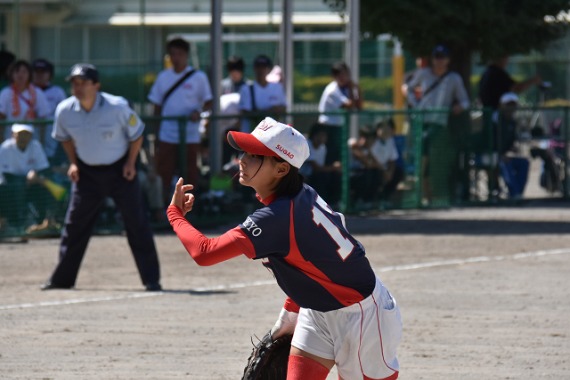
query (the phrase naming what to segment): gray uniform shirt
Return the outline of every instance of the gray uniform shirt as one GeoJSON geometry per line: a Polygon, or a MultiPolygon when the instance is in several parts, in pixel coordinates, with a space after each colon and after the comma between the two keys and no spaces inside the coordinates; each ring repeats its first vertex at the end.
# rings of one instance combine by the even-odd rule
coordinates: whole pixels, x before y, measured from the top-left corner
{"type": "Polygon", "coordinates": [[[89,165],[110,165],[125,156],[129,148],[130,142],[137,140],[144,132],[144,124],[136,113],[129,106],[125,98],[99,92],[94,107],[90,112],[86,112],[81,106],[79,100],[74,96],[65,99],[56,107],[52,137],[60,142],[73,140],[76,148],[76,154],[80,160],[89,165]]]}
{"type": "MultiPolygon", "coordinates": [[[[417,71],[411,80],[408,84],[408,100],[415,108],[422,109],[439,109],[450,108],[456,100],[464,110],[470,108],[470,101],[461,77],[457,72],[449,72],[434,89],[421,98],[419,102],[414,98],[413,89],[420,84],[423,94],[440,78],[433,73],[432,68],[424,68],[417,71]]],[[[441,124],[446,124],[448,115],[443,113],[437,113],[429,113],[424,116],[424,121],[441,124]]]]}

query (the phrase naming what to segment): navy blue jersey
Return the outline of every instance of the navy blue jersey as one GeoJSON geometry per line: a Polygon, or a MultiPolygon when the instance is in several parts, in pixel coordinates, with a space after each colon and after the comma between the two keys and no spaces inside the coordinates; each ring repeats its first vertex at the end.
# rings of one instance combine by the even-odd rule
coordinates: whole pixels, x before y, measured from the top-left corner
{"type": "Polygon", "coordinates": [[[264,264],[273,271],[279,285],[286,294],[301,307],[322,311],[335,310],[361,301],[372,293],[375,285],[375,275],[365,254],[364,248],[346,229],[342,215],[333,211],[311,186],[305,184],[302,190],[293,198],[281,197],[250,215],[239,227],[250,239],[255,249],[255,259],[266,259],[264,264]]]}

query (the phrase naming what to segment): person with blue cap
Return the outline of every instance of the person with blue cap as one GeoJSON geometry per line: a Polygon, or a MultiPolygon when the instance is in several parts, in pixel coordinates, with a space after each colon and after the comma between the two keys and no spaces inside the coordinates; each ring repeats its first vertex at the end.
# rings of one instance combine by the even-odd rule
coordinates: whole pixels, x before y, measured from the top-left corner
{"type": "Polygon", "coordinates": [[[414,109],[427,110],[423,115],[422,170],[423,201],[440,205],[448,205],[451,196],[452,182],[452,175],[456,158],[455,148],[458,142],[452,140],[452,132],[448,123],[450,115],[459,115],[470,107],[470,100],[461,76],[456,72],[449,69],[450,59],[450,51],[447,46],[440,44],[433,48],[431,56],[431,67],[421,68],[408,84],[408,101],[414,109]],[[414,89],[418,86],[421,88],[421,98],[417,99],[414,89]]]}

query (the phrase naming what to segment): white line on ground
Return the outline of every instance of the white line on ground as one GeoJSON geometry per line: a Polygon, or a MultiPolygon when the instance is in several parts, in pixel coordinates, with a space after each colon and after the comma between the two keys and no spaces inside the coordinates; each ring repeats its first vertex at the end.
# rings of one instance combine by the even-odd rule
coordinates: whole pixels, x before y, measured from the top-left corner
{"type": "Polygon", "coordinates": [[[19,309],[40,307],[49,306],[58,306],[74,304],[94,302],[101,302],[127,299],[138,298],[150,297],[155,296],[161,293],[141,293],[131,294],[133,293],[125,295],[115,296],[88,298],[74,299],[55,301],[50,301],[35,303],[26,303],[10,305],[0,305],[0,310],[19,309]]]}
{"type": "MultiPolygon", "coordinates": [[[[526,252],[509,255],[503,255],[491,257],[487,256],[482,256],[463,259],[454,259],[412,264],[382,267],[376,271],[382,273],[394,271],[400,271],[420,269],[434,267],[469,264],[495,261],[517,260],[552,255],[570,254],[570,249],[554,249],[552,250],[544,250],[532,252],[526,252]]],[[[51,306],[60,306],[74,304],[100,302],[160,296],[169,292],[153,292],[151,293],[133,293],[124,295],[114,296],[75,299],[56,301],[52,301],[33,303],[27,303],[8,305],[0,305],[0,310],[21,309],[51,306]]],[[[188,291],[197,292],[207,292],[236,289],[260,286],[275,285],[276,281],[257,281],[249,283],[239,283],[209,287],[194,288],[188,291]]]]}

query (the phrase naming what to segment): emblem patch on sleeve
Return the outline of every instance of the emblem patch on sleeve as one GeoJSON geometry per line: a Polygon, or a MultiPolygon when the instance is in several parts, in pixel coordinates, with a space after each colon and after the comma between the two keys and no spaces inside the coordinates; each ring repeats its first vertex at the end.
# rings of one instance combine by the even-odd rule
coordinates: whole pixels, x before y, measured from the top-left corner
{"type": "Polygon", "coordinates": [[[131,115],[128,122],[129,124],[129,126],[133,127],[137,125],[138,123],[138,122],[137,118],[135,114],[131,114],[131,115]]]}

